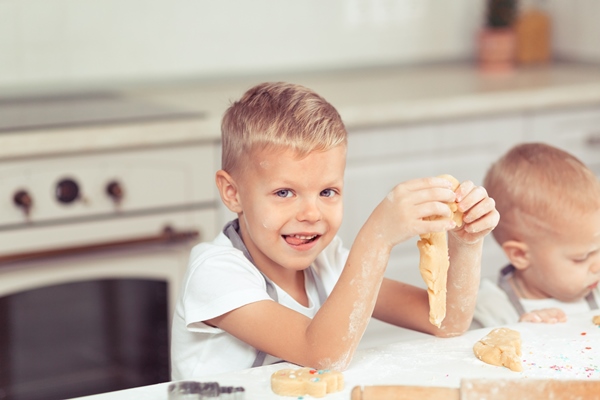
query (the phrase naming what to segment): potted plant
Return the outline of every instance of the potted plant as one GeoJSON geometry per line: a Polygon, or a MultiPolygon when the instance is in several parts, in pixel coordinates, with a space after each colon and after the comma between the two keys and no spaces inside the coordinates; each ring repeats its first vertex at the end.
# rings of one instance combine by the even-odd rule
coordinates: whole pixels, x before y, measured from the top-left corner
{"type": "Polygon", "coordinates": [[[482,69],[487,72],[509,72],[513,70],[515,63],[516,37],[514,26],[517,13],[518,4],[517,0],[487,0],[486,4],[485,23],[484,28],[480,31],[478,39],[478,57],[479,63],[482,69]]]}

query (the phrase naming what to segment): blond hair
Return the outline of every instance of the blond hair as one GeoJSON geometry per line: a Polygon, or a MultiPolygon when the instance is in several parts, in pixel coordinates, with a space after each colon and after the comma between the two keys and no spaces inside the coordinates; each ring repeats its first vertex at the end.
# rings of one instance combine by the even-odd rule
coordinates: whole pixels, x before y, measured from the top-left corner
{"type": "Polygon", "coordinates": [[[484,185],[490,197],[494,199],[500,215],[500,222],[493,232],[495,239],[501,244],[508,240],[529,240],[539,233],[550,234],[559,232],[561,225],[590,211],[598,210],[600,206],[600,183],[592,171],[580,160],[563,150],[543,143],[526,143],[515,146],[490,167],[484,179],[484,185]]]}
{"type": "Polygon", "coordinates": [[[230,173],[239,167],[243,157],[249,155],[254,150],[267,150],[292,149],[300,159],[314,151],[326,151],[341,144],[346,144],[347,136],[345,127],[337,110],[323,98],[311,90],[300,85],[281,82],[263,83],[250,89],[237,101],[232,103],[225,113],[221,124],[222,138],[222,169],[230,173]]]}

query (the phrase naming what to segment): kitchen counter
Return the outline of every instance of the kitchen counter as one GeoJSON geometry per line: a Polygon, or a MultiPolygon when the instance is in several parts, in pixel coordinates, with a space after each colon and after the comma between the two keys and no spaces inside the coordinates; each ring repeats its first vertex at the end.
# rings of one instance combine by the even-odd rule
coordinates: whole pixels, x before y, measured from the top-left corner
{"type": "MultiPolygon", "coordinates": [[[[562,64],[517,70],[513,75],[499,76],[484,75],[472,63],[452,63],[420,66],[376,68],[330,72],[243,77],[216,81],[193,81],[120,89],[118,95],[132,101],[143,102],[153,107],[165,107],[198,117],[174,119],[163,122],[184,124],[177,135],[165,134],[165,126],[155,121],[129,121],[123,124],[99,125],[48,127],[41,126],[12,130],[5,125],[0,133],[0,159],[69,152],[94,151],[119,148],[164,145],[194,141],[218,141],[220,133],[220,119],[230,101],[238,98],[247,89],[257,83],[268,80],[280,80],[298,83],[310,87],[323,96],[337,108],[350,131],[363,127],[405,124],[510,113],[523,113],[589,105],[600,105],[600,65],[562,64]]],[[[0,98],[0,108],[10,105],[27,118],[27,110],[18,109],[25,104],[22,100],[15,107],[14,99],[0,98]]]]}
{"type": "MultiPolygon", "coordinates": [[[[506,368],[485,364],[474,356],[472,346],[492,329],[486,328],[470,331],[459,337],[443,339],[425,335],[409,340],[375,347],[358,349],[349,368],[344,372],[345,386],[343,391],[327,395],[324,399],[335,400],[349,400],[352,388],[356,386],[375,385],[403,385],[459,387],[461,379],[472,378],[501,379],[545,379],[600,380],[600,327],[593,324],[591,320],[598,311],[569,317],[569,322],[558,324],[543,324],[521,323],[507,326],[520,332],[522,337],[522,372],[514,372],[506,368]]],[[[201,378],[201,382],[215,381],[224,386],[243,386],[246,391],[245,400],[258,399],[263,400],[289,398],[276,395],[270,389],[270,376],[275,370],[297,367],[287,362],[246,370],[201,378]]],[[[167,399],[168,383],[154,385],[85,397],[84,400],[167,399]]]]}

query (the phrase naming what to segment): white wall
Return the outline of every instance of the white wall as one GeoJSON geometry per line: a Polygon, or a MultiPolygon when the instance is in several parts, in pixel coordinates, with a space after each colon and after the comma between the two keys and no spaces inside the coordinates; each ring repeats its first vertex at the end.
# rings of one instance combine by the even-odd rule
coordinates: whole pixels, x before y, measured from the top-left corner
{"type": "Polygon", "coordinates": [[[588,62],[600,63],[600,24],[598,20],[600,16],[600,0],[547,0],[553,16],[553,42],[554,52],[564,59],[570,59],[588,62]]]}
{"type": "Polygon", "coordinates": [[[135,80],[164,79],[175,77],[260,73],[264,72],[423,62],[469,58],[473,50],[473,31],[478,28],[483,2],[479,0],[145,0],[0,0],[0,87],[25,86],[135,80]]]}
{"type": "MultiPolygon", "coordinates": [[[[473,59],[475,32],[480,28],[485,0],[0,0],[0,92],[15,88],[150,81],[156,79],[223,76],[241,74],[394,64],[473,59]]],[[[554,43],[558,55],[600,62],[600,26],[594,19],[600,12],[600,0],[547,0],[556,24],[554,43]]]]}

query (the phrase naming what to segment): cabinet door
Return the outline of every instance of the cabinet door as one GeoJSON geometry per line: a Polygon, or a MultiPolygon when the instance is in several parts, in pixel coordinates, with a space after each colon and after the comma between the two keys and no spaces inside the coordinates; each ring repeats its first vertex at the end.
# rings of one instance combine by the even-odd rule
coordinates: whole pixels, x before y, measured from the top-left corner
{"type": "MultiPolygon", "coordinates": [[[[464,121],[356,131],[350,133],[348,162],[346,170],[344,197],[345,213],[340,235],[346,246],[350,247],[357,233],[372,211],[394,186],[401,182],[420,177],[434,176],[449,173],[461,181],[471,180],[480,185],[488,166],[508,148],[522,139],[523,119],[519,116],[464,121]]],[[[413,238],[394,247],[386,276],[413,284],[422,286],[422,280],[418,271],[419,254],[416,245],[417,238],[413,238]]],[[[490,236],[486,241],[486,249],[484,253],[484,275],[493,275],[505,262],[500,250],[490,236]]]]}
{"type": "Polygon", "coordinates": [[[533,115],[530,120],[530,125],[526,132],[526,141],[541,141],[559,147],[571,153],[579,158],[591,168],[600,177],[600,104],[592,107],[573,109],[550,113],[541,113],[533,115]]]}

